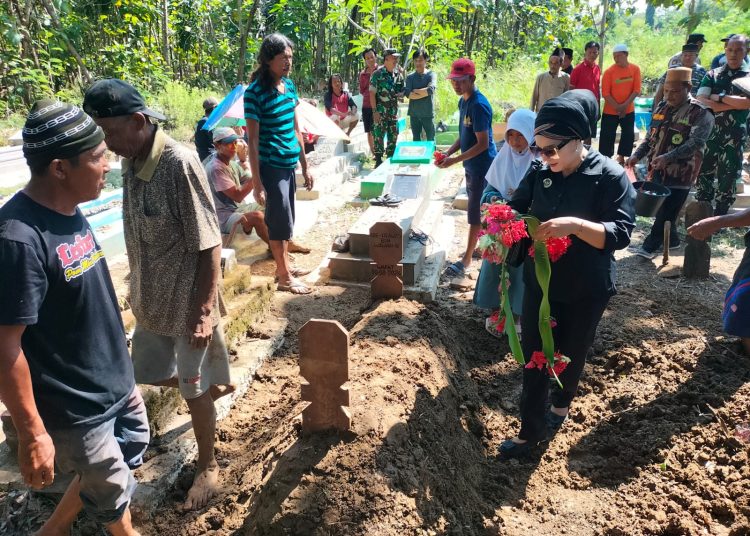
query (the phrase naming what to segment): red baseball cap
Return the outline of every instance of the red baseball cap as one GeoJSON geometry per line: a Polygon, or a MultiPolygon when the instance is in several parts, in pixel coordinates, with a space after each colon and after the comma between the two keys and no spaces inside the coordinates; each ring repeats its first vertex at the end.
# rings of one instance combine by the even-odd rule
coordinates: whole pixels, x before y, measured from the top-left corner
{"type": "Polygon", "coordinates": [[[475,75],[475,65],[473,61],[467,58],[459,58],[452,63],[451,71],[447,78],[447,79],[458,80],[466,78],[466,77],[475,75]]]}

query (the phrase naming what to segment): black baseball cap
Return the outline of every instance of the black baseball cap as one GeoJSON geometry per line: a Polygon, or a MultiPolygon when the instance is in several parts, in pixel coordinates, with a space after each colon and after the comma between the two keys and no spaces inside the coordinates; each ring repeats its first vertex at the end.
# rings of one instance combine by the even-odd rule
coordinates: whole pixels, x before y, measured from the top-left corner
{"type": "Polygon", "coordinates": [[[682,48],[682,52],[692,52],[696,53],[699,52],[699,48],[697,44],[693,43],[686,43],[682,48]]]}
{"type": "Polygon", "coordinates": [[[388,48],[384,50],[383,54],[383,58],[385,58],[390,55],[396,57],[400,57],[401,55],[396,48],[388,48]]]}
{"type": "Polygon", "coordinates": [[[106,79],[95,82],[86,92],[83,104],[84,111],[94,118],[103,118],[130,115],[138,112],[159,120],[166,120],[165,116],[148,108],[141,94],[132,86],[123,80],[115,79],[106,79]]]}
{"type": "Polygon", "coordinates": [[[692,33],[694,34],[689,34],[687,41],[687,43],[699,43],[703,42],[703,43],[707,42],[705,38],[704,34],[698,33],[692,33]]]}
{"type": "Polygon", "coordinates": [[[735,33],[731,33],[726,37],[721,39],[722,42],[727,42],[736,35],[735,33]]]}

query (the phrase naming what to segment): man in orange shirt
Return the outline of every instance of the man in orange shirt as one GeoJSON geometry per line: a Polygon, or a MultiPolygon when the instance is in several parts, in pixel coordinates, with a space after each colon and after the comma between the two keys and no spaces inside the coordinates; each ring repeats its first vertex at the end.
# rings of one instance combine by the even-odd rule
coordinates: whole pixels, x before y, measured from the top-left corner
{"type": "Polygon", "coordinates": [[[614,148],[617,126],[621,127],[621,135],[618,151],[617,161],[622,165],[625,159],[630,156],[633,150],[634,140],[635,111],[633,102],[641,91],[641,76],[639,67],[628,62],[628,47],[624,44],[617,44],[613,50],[613,58],[615,63],[604,72],[602,82],[602,92],[605,102],[601,124],[599,151],[606,156],[612,157],[614,153],[614,148]]]}

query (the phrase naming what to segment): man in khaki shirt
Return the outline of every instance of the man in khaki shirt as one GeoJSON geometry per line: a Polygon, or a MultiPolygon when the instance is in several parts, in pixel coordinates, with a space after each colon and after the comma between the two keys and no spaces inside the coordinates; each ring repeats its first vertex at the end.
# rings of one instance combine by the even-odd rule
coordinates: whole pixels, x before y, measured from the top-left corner
{"type": "Polygon", "coordinates": [[[96,83],[87,90],[83,107],[103,130],[108,148],[123,157],[123,215],[126,245],[130,267],[130,301],[137,323],[132,343],[132,356],[137,382],[179,388],[189,407],[198,448],[198,458],[195,478],[183,507],[187,510],[202,508],[217,491],[219,484],[219,469],[213,453],[216,418],[214,398],[231,392],[227,351],[219,321],[217,284],[220,272],[221,237],[210,188],[204,170],[195,153],[167,136],[150,118],[165,120],[164,116],[147,108],[142,97],[135,88],[120,80],[108,79],[96,83]]]}
{"type": "Polygon", "coordinates": [[[561,70],[562,64],[562,57],[554,53],[548,58],[548,64],[549,70],[538,75],[536,79],[531,98],[530,109],[537,113],[548,99],[559,96],[570,89],[570,76],[561,70]]]}

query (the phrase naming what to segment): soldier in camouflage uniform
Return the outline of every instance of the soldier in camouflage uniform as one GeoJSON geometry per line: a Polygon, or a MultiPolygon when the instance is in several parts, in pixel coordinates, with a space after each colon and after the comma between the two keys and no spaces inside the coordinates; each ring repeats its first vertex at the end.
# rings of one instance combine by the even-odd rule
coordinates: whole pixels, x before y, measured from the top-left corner
{"type": "Polygon", "coordinates": [[[742,63],[747,51],[747,37],[743,35],[735,35],[725,43],[726,64],[707,73],[702,82],[697,94],[699,100],[711,108],[715,114],[715,125],[707,143],[707,147],[698,179],[696,200],[715,204],[714,215],[725,215],[735,200],[736,181],[740,177],[742,162],[742,152],[747,136],[747,128],[746,124],[750,107],[750,99],[741,95],[740,91],[732,86],[732,80],[748,76],[748,67],[742,63]],[[718,189],[714,188],[714,178],[718,178],[718,189]]]}
{"type": "Polygon", "coordinates": [[[662,183],[670,189],[671,193],[665,200],[657,213],[651,230],[640,248],[635,251],[637,255],[650,259],[655,257],[663,242],[665,222],[670,221],[671,229],[669,249],[679,247],[680,241],[675,229],[676,219],[700,171],[705,145],[714,124],[714,118],[707,106],[690,95],[692,84],[691,80],[692,70],[688,67],[680,67],[667,70],[663,87],[665,99],[658,104],[653,114],[649,131],[646,138],[627,161],[625,166],[632,167],[643,158],[648,157],[648,170],[651,180],[662,183]]]}
{"type": "Polygon", "coordinates": [[[398,133],[397,125],[398,113],[398,102],[403,96],[405,78],[403,71],[398,64],[400,54],[394,49],[385,49],[383,65],[371,75],[369,90],[369,96],[373,110],[374,123],[373,128],[374,153],[376,167],[382,163],[384,154],[389,158],[393,156],[396,145],[398,133]],[[384,148],[386,135],[388,140],[388,147],[384,148]]]}

